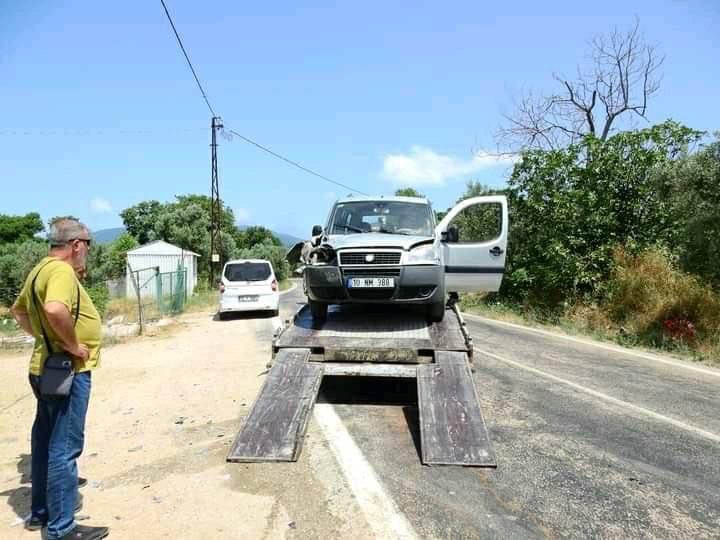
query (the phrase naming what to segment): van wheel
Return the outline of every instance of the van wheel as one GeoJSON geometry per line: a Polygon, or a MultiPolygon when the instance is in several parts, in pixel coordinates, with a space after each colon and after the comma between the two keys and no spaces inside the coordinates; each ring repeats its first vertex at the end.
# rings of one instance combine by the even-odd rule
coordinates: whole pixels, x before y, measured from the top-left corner
{"type": "Polygon", "coordinates": [[[430,322],[440,322],[443,320],[445,312],[445,305],[444,301],[440,301],[427,305],[427,317],[430,322]]]}
{"type": "Polygon", "coordinates": [[[314,322],[324,322],[327,316],[328,304],[311,300],[309,300],[309,304],[312,316],[314,322]]]}

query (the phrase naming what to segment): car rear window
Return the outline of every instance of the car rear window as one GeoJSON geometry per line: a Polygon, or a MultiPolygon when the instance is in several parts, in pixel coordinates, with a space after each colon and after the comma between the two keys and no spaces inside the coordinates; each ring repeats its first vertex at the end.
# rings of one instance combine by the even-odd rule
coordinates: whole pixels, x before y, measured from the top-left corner
{"type": "Polygon", "coordinates": [[[268,263],[258,263],[249,262],[245,263],[227,264],[224,275],[227,280],[232,281],[262,281],[268,279],[272,273],[268,263]]]}

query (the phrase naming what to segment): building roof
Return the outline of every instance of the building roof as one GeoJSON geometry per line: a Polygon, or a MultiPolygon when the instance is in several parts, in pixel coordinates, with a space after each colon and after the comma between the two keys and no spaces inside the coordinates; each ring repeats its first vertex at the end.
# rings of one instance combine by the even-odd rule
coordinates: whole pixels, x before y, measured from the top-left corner
{"type": "Polygon", "coordinates": [[[161,240],[157,240],[127,251],[128,256],[133,255],[142,255],[179,256],[190,256],[199,257],[200,255],[194,252],[182,248],[161,240]]]}

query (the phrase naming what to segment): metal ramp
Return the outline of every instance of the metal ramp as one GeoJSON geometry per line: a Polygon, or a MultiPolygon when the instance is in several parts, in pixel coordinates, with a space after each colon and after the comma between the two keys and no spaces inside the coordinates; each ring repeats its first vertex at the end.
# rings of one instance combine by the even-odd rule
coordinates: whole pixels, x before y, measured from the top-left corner
{"type": "Polygon", "coordinates": [[[422,462],[428,465],[456,465],[490,467],[497,467],[495,455],[491,445],[481,410],[477,394],[465,354],[459,352],[437,351],[435,364],[418,366],[417,376],[422,455],[422,462]]]}
{"type": "Polygon", "coordinates": [[[227,457],[228,462],[292,461],[296,461],[299,455],[311,412],[322,380],[323,370],[322,365],[308,363],[310,350],[288,348],[279,352],[255,402],[241,430],[238,434],[227,457]]]}

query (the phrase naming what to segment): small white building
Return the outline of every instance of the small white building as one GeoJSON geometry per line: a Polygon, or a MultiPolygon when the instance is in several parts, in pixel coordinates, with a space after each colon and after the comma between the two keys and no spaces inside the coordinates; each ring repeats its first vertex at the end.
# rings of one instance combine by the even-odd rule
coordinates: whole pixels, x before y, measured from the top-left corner
{"type": "MultiPolygon", "coordinates": [[[[156,296],[159,290],[163,294],[168,294],[178,281],[168,274],[175,273],[180,269],[184,269],[186,273],[185,284],[188,297],[192,294],[197,283],[198,275],[198,254],[161,240],[157,240],[140,246],[127,252],[127,264],[137,276],[142,296],[156,296]],[[159,285],[155,277],[158,273],[164,278],[159,285]]],[[[134,297],[136,294],[133,282],[134,277],[130,274],[130,269],[126,269],[126,291],[128,297],[134,297]]]]}

